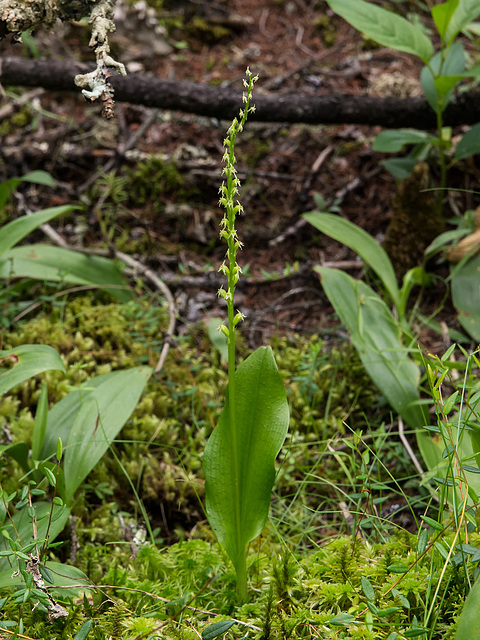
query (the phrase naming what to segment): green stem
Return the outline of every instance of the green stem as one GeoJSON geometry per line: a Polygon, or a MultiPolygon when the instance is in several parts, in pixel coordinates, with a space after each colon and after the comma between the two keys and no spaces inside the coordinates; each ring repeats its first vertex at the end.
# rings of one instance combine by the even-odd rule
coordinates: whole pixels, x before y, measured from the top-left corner
{"type": "MultiPolygon", "coordinates": [[[[232,440],[234,473],[235,481],[235,515],[237,524],[236,528],[237,542],[237,548],[241,550],[241,514],[239,476],[238,451],[238,445],[236,417],[236,386],[235,373],[236,369],[235,362],[235,338],[234,315],[234,307],[233,300],[228,300],[228,325],[229,329],[228,344],[228,378],[229,414],[232,440]]],[[[245,594],[241,590],[240,569],[237,563],[236,566],[237,578],[239,593],[242,602],[246,597],[246,565],[245,568],[245,594]]],[[[245,558],[242,563],[245,564],[245,558]]],[[[245,556],[245,552],[241,555],[245,556]]]]}
{"type": "Polygon", "coordinates": [[[221,235],[227,243],[226,265],[222,264],[221,271],[226,275],[228,286],[226,292],[222,287],[218,293],[227,301],[228,317],[228,327],[221,327],[228,340],[228,396],[232,451],[232,462],[235,481],[234,495],[235,503],[236,543],[237,557],[232,559],[234,563],[237,577],[239,597],[242,602],[246,600],[247,592],[247,585],[246,548],[242,541],[242,519],[239,459],[239,442],[238,429],[242,426],[237,424],[236,418],[235,339],[235,326],[243,317],[241,313],[235,313],[234,302],[234,293],[241,271],[236,261],[237,253],[241,246],[235,227],[236,216],[241,213],[242,207],[236,198],[238,194],[240,183],[237,177],[235,167],[235,143],[236,135],[242,130],[247,118],[250,109],[250,101],[253,84],[257,78],[252,78],[251,72],[247,69],[248,81],[244,83],[247,93],[244,97],[245,106],[240,113],[240,121],[234,120],[228,132],[228,137],[225,141],[226,150],[224,155],[226,182],[222,185],[220,203],[225,209],[225,215],[221,224],[221,235]]]}
{"type": "Polygon", "coordinates": [[[247,578],[246,549],[243,549],[241,554],[237,561],[235,567],[237,579],[237,583],[238,595],[240,603],[244,603],[247,598],[247,578]]]}
{"type": "Polygon", "coordinates": [[[437,126],[439,141],[440,164],[441,172],[440,184],[439,201],[439,212],[441,216],[443,207],[443,199],[446,186],[446,177],[447,171],[446,166],[445,151],[445,147],[443,137],[443,118],[440,106],[437,106],[437,126]]]}

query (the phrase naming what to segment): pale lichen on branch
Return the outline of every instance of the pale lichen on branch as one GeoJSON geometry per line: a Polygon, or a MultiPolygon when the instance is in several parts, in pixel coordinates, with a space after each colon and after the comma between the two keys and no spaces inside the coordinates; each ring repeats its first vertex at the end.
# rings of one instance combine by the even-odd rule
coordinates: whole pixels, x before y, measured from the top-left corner
{"type": "Polygon", "coordinates": [[[28,2],[16,0],[0,0],[0,38],[13,33],[13,40],[20,40],[23,32],[29,30],[33,31],[42,26],[48,29],[52,30],[58,20],[65,21],[72,21],[88,16],[92,31],[89,45],[95,52],[97,66],[95,70],[89,73],[75,76],[75,83],[82,88],[82,93],[87,100],[93,101],[100,98],[103,103],[103,116],[108,117],[114,116],[114,92],[109,80],[112,68],[125,76],[126,72],[124,65],[111,57],[108,34],[115,31],[115,25],[113,21],[113,11],[116,0],[32,0],[28,2]]]}
{"type": "Polygon", "coordinates": [[[92,10],[89,22],[92,26],[92,33],[89,45],[95,52],[98,67],[92,73],[75,76],[75,83],[82,88],[82,93],[86,99],[93,101],[99,98],[104,102],[103,112],[106,118],[114,116],[114,92],[109,80],[111,68],[118,70],[123,75],[127,75],[124,65],[116,61],[109,55],[110,49],[108,38],[108,33],[115,31],[115,25],[113,21],[113,8],[116,0],[101,0],[92,10]]]}

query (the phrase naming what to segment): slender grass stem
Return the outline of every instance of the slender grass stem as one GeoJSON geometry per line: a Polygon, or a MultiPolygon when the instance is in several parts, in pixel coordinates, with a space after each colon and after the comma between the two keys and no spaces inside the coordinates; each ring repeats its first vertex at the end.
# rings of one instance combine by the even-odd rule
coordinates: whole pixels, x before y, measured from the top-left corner
{"type": "Polygon", "coordinates": [[[444,135],[443,128],[443,118],[440,104],[437,107],[437,126],[439,141],[440,167],[440,189],[438,206],[440,215],[442,214],[443,208],[443,192],[446,188],[447,167],[446,164],[444,135]]]}

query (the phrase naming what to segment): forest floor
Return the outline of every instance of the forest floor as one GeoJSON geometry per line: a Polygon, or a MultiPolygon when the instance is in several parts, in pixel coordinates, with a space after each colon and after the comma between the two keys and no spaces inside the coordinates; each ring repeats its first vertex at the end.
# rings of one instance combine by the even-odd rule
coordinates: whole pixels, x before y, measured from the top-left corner
{"type": "MultiPolygon", "coordinates": [[[[100,117],[100,106],[87,104],[80,94],[52,93],[40,89],[21,93],[0,124],[4,179],[41,168],[50,172],[60,185],[55,194],[28,185],[18,203],[18,212],[68,202],[84,202],[84,210],[57,228],[70,243],[116,243],[154,268],[174,291],[184,325],[222,312],[215,294],[220,281],[216,273],[225,251],[217,235],[221,214],[217,203],[222,169],[223,141],[229,122],[158,110],[134,149],[123,155],[122,148],[152,114],[152,109],[118,103],[116,118],[108,122],[100,117]]],[[[301,222],[301,214],[316,208],[314,194],[321,194],[326,204],[382,242],[392,214],[397,181],[379,163],[386,156],[372,151],[372,140],[382,129],[354,125],[326,126],[269,124],[250,122],[237,143],[238,172],[243,184],[241,199],[245,212],[238,228],[244,247],[240,261],[247,277],[239,290],[238,304],[247,317],[244,327],[252,347],[266,341],[272,333],[320,333],[332,326],[332,311],[311,268],[316,264],[335,264],[360,277],[361,264],[349,250],[301,222]]],[[[142,3],[135,9],[119,4],[116,34],[112,36],[113,54],[133,73],[240,89],[247,65],[259,78],[255,92],[400,96],[420,96],[419,62],[411,56],[373,45],[332,13],[324,1],[234,0],[227,2],[181,2],[157,11],[158,22],[147,19],[142,3]]],[[[55,34],[37,33],[34,44],[12,46],[8,39],[0,43],[0,53],[92,61],[87,24],[62,25],[55,34]]],[[[477,206],[479,196],[467,193],[446,198],[445,217],[477,206]]],[[[450,173],[449,187],[470,189],[479,172],[473,161],[468,169],[450,173]]],[[[426,313],[435,310],[445,295],[443,283],[423,295],[426,313]]],[[[428,27],[428,16],[417,3],[402,2],[394,7],[405,15],[412,10],[428,27]]],[[[447,304],[439,316],[454,326],[453,312],[447,304]]],[[[430,336],[429,347],[443,349],[442,341],[430,336]]],[[[441,277],[446,274],[445,266],[432,265],[441,277]]]]}
{"type": "MultiPolygon", "coordinates": [[[[70,561],[109,592],[100,589],[65,622],[57,621],[58,636],[35,627],[40,612],[23,606],[29,637],[71,637],[86,617],[96,622],[96,638],[198,637],[220,615],[233,615],[257,637],[344,637],[344,631],[358,638],[420,637],[418,623],[426,625],[425,638],[450,638],[469,584],[459,566],[477,576],[480,536],[442,521],[445,500],[434,501],[429,487],[420,479],[391,408],[373,385],[323,291],[314,265],[336,266],[359,278],[367,275],[355,253],[309,226],[301,215],[321,206],[362,227],[380,243],[384,241],[400,191],[411,190],[411,216],[421,204],[414,183],[400,183],[380,164],[387,156],[371,149],[380,128],[346,124],[335,126],[248,122],[235,147],[244,213],[236,224],[243,247],[239,260],[244,273],[236,293],[236,305],[245,315],[238,352],[272,342],[291,406],[290,432],[280,458],[269,523],[257,544],[250,603],[236,610],[235,578],[216,545],[203,513],[204,486],[201,465],[206,439],[220,416],[227,375],[216,350],[198,326],[213,317],[225,317],[225,303],[217,297],[225,246],[219,237],[223,144],[230,122],[117,102],[115,119],[102,119],[100,105],[87,103],[79,93],[7,88],[0,104],[0,182],[41,168],[56,178],[57,190],[22,182],[0,214],[0,224],[30,212],[67,203],[80,206],[51,225],[70,246],[121,250],[155,271],[174,296],[177,340],[165,340],[166,314],[139,285],[134,305],[110,305],[110,298],[61,291],[61,301],[42,283],[28,282],[25,295],[35,301],[30,315],[17,322],[13,285],[7,284],[2,310],[10,315],[3,319],[0,349],[15,344],[53,344],[65,360],[68,374],[48,377],[50,406],[94,376],[154,360],[151,353],[160,345],[171,345],[168,363],[152,381],[121,435],[77,492],[69,525],[55,551],[62,562],[70,561]],[[151,523],[153,544],[138,547],[133,533],[143,532],[142,518],[151,523]],[[428,533],[420,518],[428,513],[439,520],[428,533]],[[451,555],[465,539],[468,559],[451,555]],[[369,612],[377,611],[374,629],[369,612]]],[[[117,31],[111,39],[113,57],[125,64],[129,73],[240,90],[247,66],[259,77],[253,96],[263,93],[339,94],[406,97],[421,95],[419,63],[411,56],[375,46],[334,15],[323,0],[158,0],[156,18],[142,2],[131,8],[118,0],[117,31]]],[[[82,61],[94,65],[88,24],[81,22],[12,46],[8,38],[0,43],[0,54],[82,61]]],[[[478,155],[450,169],[444,205],[446,222],[480,206],[478,155]]],[[[414,293],[421,311],[454,330],[459,328],[447,291],[448,264],[440,256],[429,263],[433,286],[414,293]]],[[[16,441],[31,441],[40,382],[25,383],[11,402],[0,407],[16,441]]],[[[416,323],[413,328],[423,346],[437,354],[444,353],[449,339],[416,323]]],[[[414,11],[427,28],[432,27],[421,2],[394,1],[387,5],[404,15],[414,11]]],[[[3,457],[2,475],[15,491],[20,471],[3,457]]],[[[430,180],[438,184],[438,166],[432,159],[430,180]]],[[[23,623],[15,601],[8,614],[23,623]]],[[[46,241],[39,229],[26,240],[46,241]]],[[[474,60],[475,44],[466,40],[464,44],[474,60]]]]}

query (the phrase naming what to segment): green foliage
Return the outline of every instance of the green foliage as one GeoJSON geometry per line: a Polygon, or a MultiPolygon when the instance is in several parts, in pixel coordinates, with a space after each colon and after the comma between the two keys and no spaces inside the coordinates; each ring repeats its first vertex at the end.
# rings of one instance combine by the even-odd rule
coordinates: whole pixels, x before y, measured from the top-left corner
{"type": "Polygon", "coordinates": [[[352,223],[343,220],[339,226],[338,218],[331,214],[313,212],[305,215],[307,220],[322,231],[341,240],[353,249],[360,251],[365,262],[375,271],[394,303],[398,321],[383,300],[367,285],[340,271],[321,267],[314,268],[321,276],[325,293],[349,331],[353,343],[357,349],[367,372],[391,405],[416,432],[418,445],[426,463],[432,469],[437,463],[437,453],[431,448],[430,439],[423,431],[423,427],[428,421],[428,417],[421,404],[419,392],[420,372],[410,355],[411,328],[406,317],[406,305],[412,286],[422,280],[422,270],[418,268],[407,271],[400,291],[393,276],[393,267],[388,268],[388,258],[380,245],[367,238],[365,232],[352,223]]]}
{"type": "MultiPolygon", "coordinates": [[[[6,358],[20,355],[20,364],[5,359],[1,381],[21,368],[24,344],[56,346],[62,357],[43,349],[57,370],[43,372],[43,386],[24,375],[8,386],[0,411],[15,440],[3,446],[0,515],[0,587],[4,590],[1,626],[10,633],[35,638],[154,640],[227,637],[276,638],[356,638],[383,640],[414,637],[451,638],[464,600],[480,569],[480,538],[477,525],[479,440],[478,433],[478,354],[463,353],[466,365],[449,363],[454,350],[424,361],[438,422],[417,433],[430,471],[421,487],[390,423],[389,412],[368,380],[368,373],[391,404],[416,428],[427,421],[419,404],[419,369],[410,352],[412,328],[405,308],[413,284],[422,281],[422,269],[410,271],[399,288],[386,254],[368,235],[334,216],[308,213],[309,222],[355,249],[376,274],[394,310],[368,286],[334,270],[319,269],[327,293],[350,331],[359,357],[348,344],[332,345],[333,339],[276,338],[271,348],[260,348],[251,355],[241,346],[241,363],[235,369],[235,339],[243,315],[234,309],[234,292],[241,271],[235,259],[240,245],[234,223],[242,208],[237,200],[233,145],[249,111],[248,97],[245,111],[228,133],[226,182],[220,194],[227,213],[221,232],[228,244],[227,263],[221,266],[229,284],[222,294],[228,309],[228,325],[221,328],[221,341],[208,341],[205,326],[175,341],[162,373],[154,378],[148,365],[161,345],[167,315],[154,298],[131,300],[124,304],[101,304],[107,297],[45,296],[35,319],[3,334],[6,358]],[[389,517],[398,510],[410,511],[418,530],[411,535],[389,517]],[[76,569],[61,563],[69,551],[64,542],[78,538],[76,569]],[[223,411],[219,402],[227,377],[219,363],[228,351],[229,378],[223,411]],[[203,519],[202,451],[207,514],[222,549],[203,519]],[[291,429],[279,460],[274,462],[286,436],[289,417],[287,398],[292,410],[291,429]],[[60,536],[71,510],[74,515],[70,535],[60,536]],[[439,503],[429,504],[431,483],[438,488],[439,503]],[[251,598],[246,598],[247,549],[251,598]],[[457,368],[465,373],[461,382],[454,376],[457,368]],[[239,606],[236,585],[244,602],[239,606]],[[102,586],[98,590],[84,575],[102,586]],[[234,566],[225,562],[225,550],[234,566]]],[[[465,626],[477,622],[472,606],[465,609],[465,626]]]]}
{"type": "Polygon", "coordinates": [[[350,23],[357,29],[376,42],[391,48],[418,56],[426,63],[430,60],[433,54],[433,45],[419,26],[415,25],[398,15],[383,9],[363,0],[327,0],[331,9],[350,23]]]}
{"type": "Polygon", "coordinates": [[[367,285],[338,270],[320,267],[314,267],[321,278],[322,285],[327,296],[343,322],[349,331],[352,342],[358,351],[366,370],[393,408],[413,427],[423,427],[426,418],[419,405],[419,390],[420,374],[418,366],[410,358],[408,350],[402,342],[399,327],[389,309],[382,299],[367,285]]]}
{"type": "Polygon", "coordinates": [[[110,292],[113,296],[123,301],[132,300],[132,294],[115,263],[99,256],[89,256],[59,247],[38,244],[19,247],[10,250],[4,256],[4,260],[0,265],[0,278],[22,277],[57,282],[61,282],[95,286],[110,292]]]}
{"type": "Polygon", "coordinates": [[[266,522],[270,501],[270,495],[275,476],[274,462],[285,439],[289,417],[283,382],[279,374],[271,349],[260,348],[241,364],[235,374],[236,391],[235,400],[235,423],[238,432],[233,433],[229,403],[231,402],[227,387],[225,408],[208,442],[203,459],[203,466],[206,478],[206,509],[212,529],[232,560],[238,575],[242,573],[246,546],[262,532],[266,522]]]}
{"type": "Polygon", "coordinates": [[[49,370],[56,370],[65,372],[65,368],[61,359],[57,352],[52,348],[46,345],[23,345],[10,350],[0,351],[0,365],[4,365],[0,369],[2,376],[0,379],[0,394],[3,394],[10,390],[17,385],[34,376],[49,370]]]}
{"type": "Polygon", "coordinates": [[[398,287],[396,276],[388,256],[381,246],[367,232],[339,216],[328,213],[312,212],[304,215],[305,219],[316,228],[338,241],[344,243],[357,253],[368,264],[381,280],[400,316],[400,321],[403,321],[405,313],[405,302],[398,287]]]}
{"type": "MultiPolygon", "coordinates": [[[[341,409],[349,393],[363,401],[363,393],[371,393],[365,374],[351,366],[350,350],[327,352],[319,339],[308,341],[293,337],[274,343],[277,362],[289,390],[293,418],[288,450],[283,452],[274,495],[273,522],[268,524],[261,539],[252,543],[250,582],[255,596],[236,609],[235,576],[207,528],[199,523],[191,534],[205,539],[189,540],[169,547],[141,546],[136,559],[125,544],[117,518],[118,511],[133,512],[128,486],[122,483],[113,457],[103,458],[90,477],[90,484],[108,481],[115,492],[99,505],[92,490],[80,487],[74,504],[80,545],[76,566],[99,584],[119,585],[107,593],[116,603],[109,609],[101,606],[104,596],[94,589],[88,590],[94,602],[84,610],[95,621],[89,636],[134,639],[141,633],[192,639],[215,623],[234,618],[254,627],[235,626],[235,635],[261,636],[269,625],[271,636],[311,637],[312,630],[330,640],[343,631],[351,637],[386,639],[391,633],[406,634],[419,626],[450,634],[465,594],[465,571],[457,556],[452,530],[427,529],[421,540],[402,531],[380,544],[375,542],[375,529],[381,530],[383,519],[367,506],[365,487],[376,501],[383,497],[377,483],[377,464],[402,457],[400,446],[387,453],[393,435],[387,431],[374,437],[379,446],[365,451],[361,435],[338,437],[341,409]],[[433,542],[442,542],[441,549],[453,549],[435,605],[436,622],[424,622],[445,560],[433,542]],[[343,499],[356,522],[349,538],[337,536],[345,517],[337,505],[343,499]],[[303,538],[295,537],[294,525],[307,529],[306,521],[296,522],[297,514],[308,514],[312,521],[303,538]],[[368,600],[363,590],[367,579],[375,593],[375,601],[368,600]],[[341,458],[353,477],[350,485],[339,465],[341,458]],[[354,541],[356,531],[362,531],[369,542],[354,541]],[[332,415],[328,424],[324,423],[329,396],[332,415]],[[342,626],[331,621],[339,616],[350,622],[342,626]],[[281,499],[289,483],[296,490],[281,499]],[[326,437],[333,454],[318,436],[326,437]],[[281,539],[271,528],[278,523],[281,539]],[[372,528],[362,526],[368,518],[372,528]],[[331,510],[339,511],[336,521],[331,510]]],[[[203,496],[199,478],[200,456],[210,429],[207,408],[216,422],[220,409],[218,401],[225,378],[218,371],[218,354],[199,333],[178,342],[181,356],[171,351],[163,378],[151,381],[114,449],[128,470],[151,514],[160,497],[171,524],[170,509],[179,508],[193,523],[202,520],[192,486],[203,496]]],[[[154,323],[148,316],[148,301],[118,305],[95,305],[91,298],[71,298],[56,319],[40,319],[18,327],[17,341],[28,335],[55,340],[63,336],[62,353],[71,364],[66,379],[71,386],[88,385],[88,377],[103,371],[110,360],[117,370],[134,364],[148,352],[154,323]]],[[[22,617],[28,636],[42,638],[52,635],[38,606],[34,614],[26,610],[22,617]]],[[[58,592],[58,598],[73,618],[63,635],[72,639],[86,621],[58,592]]],[[[57,372],[46,374],[54,402],[68,391],[57,372]]],[[[15,393],[21,398],[37,398],[38,390],[26,383],[15,393]]],[[[17,620],[19,606],[6,602],[7,620],[17,620]]],[[[465,554],[468,576],[472,576],[479,563],[465,554]]],[[[478,533],[469,534],[468,544],[478,547],[478,533]]],[[[10,420],[14,433],[18,433],[16,409],[10,420]]],[[[156,310],[156,323],[164,322],[161,310],[156,310]]],[[[50,512],[48,502],[39,515],[50,512]]],[[[356,427],[358,420],[346,417],[356,427]]]]}
{"type": "Polygon", "coordinates": [[[150,367],[137,367],[137,368],[114,372],[90,379],[77,390],[71,392],[49,412],[41,454],[41,459],[50,459],[54,454],[57,440],[59,436],[65,444],[65,453],[63,481],[59,492],[69,506],[77,490],[83,481],[103,456],[133,411],[152,372],[150,367]]]}
{"type": "MultiPolygon", "coordinates": [[[[437,236],[428,248],[425,254],[426,260],[442,251],[447,259],[452,262],[450,269],[450,274],[452,301],[457,311],[459,322],[465,330],[476,342],[480,342],[480,315],[476,300],[479,278],[479,256],[476,252],[480,233],[480,215],[474,211],[468,209],[463,217],[449,222],[456,224],[457,228],[449,230],[437,236]]],[[[461,341],[461,337],[456,336],[455,340],[461,341]]]]}
{"type": "Polygon", "coordinates": [[[260,534],[266,522],[275,474],[274,463],[286,436],[289,419],[289,410],[284,387],[271,349],[258,349],[236,371],[235,332],[244,315],[234,308],[234,293],[242,270],[237,263],[237,253],[241,246],[235,226],[236,218],[243,210],[237,199],[240,184],[235,169],[235,142],[237,134],[241,132],[249,114],[255,108],[249,107],[255,78],[247,68],[247,80],[245,80],[244,108],[240,112],[240,121],[234,119],[225,140],[224,169],[226,180],[220,190],[220,203],[226,211],[220,225],[220,237],[226,241],[228,265],[224,262],[220,269],[227,279],[227,291],[222,287],[218,293],[227,303],[228,327],[222,324],[219,328],[227,338],[228,360],[228,382],[225,407],[218,424],[208,442],[203,459],[203,467],[206,479],[206,513],[213,530],[229,556],[236,570],[240,600],[245,601],[247,594],[247,570],[246,561],[248,544],[260,534]]]}
{"type": "MultiPolygon", "coordinates": [[[[98,462],[130,415],[152,370],[145,367],[136,371],[117,372],[89,381],[89,386],[69,394],[53,410],[54,415],[49,422],[46,388],[40,393],[31,452],[39,458],[30,458],[27,443],[19,442],[1,447],[2,451],[18,462],[29,476],[35,476],[54,488],[52,503],[39,500],[46,497],[46,490],[31,479],[20,490],[9,493],[2,489],[0,528],[4,547],[0,552],[0,574],[6,567],[10,574],[9,586],[17,585],[19,577],[24,584],[13,597],[14,604],[30,603],[33,607],[48,613],[54,619],[69,615],[48,593],[44,581],[54,583],[52,572],[42,561],[51,543],[61,532],[68,518],[73,497],[81,483],[98,462]],[[60,470],[63,448],[59,428],[67,444],[64,470],[60,470]],[[17,568],[12,577],[11,567],[17,568]]],[[[58,207],[12,221],[3,227],[0,245],[0,277],[25,276],[50,280],[77,282],[127,288],[125,282],[113,264],[107,260],[91,260],[74,252],[40,245],[12,248],[34,229],[73,207],[58,207]]],[[[49,345],[20,345],[0,353],[3,366],[1,392],[5,393],[40,373],[54,369],[66,372],[60,356],[49,345]]],[[[20,179],[3,185],[0,189],[1,206],[5,205],[11,189],[18,185],[20,179]]],[[[50,184],[49,177],[41,172],[26,178],[42,184],[50,184]]],[[[77,634],[77,638],[87,637],[91,625],[87,625],[77,634]]],[[[23,621],[20,615],[16,632],[23,633],[23,621]]],[[[128,289],[123,299],[132,299],[128,289]]]]}
{"type": "Polygon", "coordinates": [[[456,352],[453,344],[441,358],[431,356],[425,364],[430,391],[436,410],[437,424],[427,427],[434,435],[430,446],[437,448],[437,464],[430,467],[431,474],[438,485],[443,501],[453,505],[456,516],[466,510],[465,517],[476,527],[475,519],[466,506],[477,502],[480,491],[480,440],[478,436],[479,428],[480,388],[478,381],[478,371],[479,367],[478,350],[470,355],[462,348],[461,352],[465,359],[465,364],[452,364],[449,358],[456,352]],[[463,375],[457,384],[457,368],[463,369],[463,375]]]}
{"type": "Polygon", "coordinates": [[[480,253],[473,257],[452,268],[452,301],[458,312],[458,318],[462,326],[477,343],[480,343],[480,310],[477,301],[480,277],[480,253]]]}
{"type": "Polygon", "coordinates": [[[459,621],[457,631],[455,636],[455,640],[470,640],[475,637],[480,636],[480,581],[477,581],[472,588],[465,602],[459,621]]]}
{"type": "MultiPolygon", "coordinates": [[[[222,572],[223,561],[217,549],[200,540],[192,540],[159,550],[149,546],[143,547],[136,559],[131,558],[121,565],[119,556],[117,570],[112,568],[108,576],[108,584],[119,585],[122,589],[115,590],[118,616],[122,616],[124,637],[133,639],[143,625],[152,634],[156,628],[166,638],[195,637],[192,627],[198,635],[220,629],[234,617],[237,624],[236,631],[254,637],[281,637],[286,634],[293,638],[311,637],[316,634],[329,640],[333,640],[343,628],[348,637],[385,639],[395,632],[401,637],[413,637],[412,629],[424,627],[444,638],[451,632],[458,609],[454,602],[465,575],[457,573],[452,562],[446,570],[446,581],[436,612],[436,622],[425,625],[424,610],[428,600],[428,589],[434,590],[441,581],[440,572],[431,574],[431,564],[438,568],[440,555],[433,543],[434,537],[429,531],[423,556],[417,551],[416,536],[405,533],[393,536],[386,544],[372,544],[339,536],[329,541],[322,541],[300,557],[286,549],[278,552],[273,563],[270,555],[262,554],[256,562],[255,582],[256,598],[234,611],[227,611],[232,604],[232,574],[222,572]],[[188,599],[193,609],[175,607],[188,599]],[[163,603],[155,599],[159,593],[163,598],[163,603]],[[125,608],[136,611],[133,617],[125,608]],[[148,619],[154,624],[147,628],[148,619]]],[[[108,622],[104,614],[99,614],[96,624],[106,631],[108,622]]],[[[478,546],[478,533],[471,537],[472,546],[478,546]]],[[[468,572],[472,571],[476,563],[469,563],[468,572]]]]}
{"type": "MultiPolygon", "coordinates": [[[[374,144],[374,149],[388,152],[395,152],[405,145],[414,145],[414,149],[407,159],[385,161],[385,166],[398,178],[403,178],[410,174],[415,164],[426,157],[427,149],[432,145],[438,150],[442,175],[439,187],[446,188],[446,165],[445,152],[451,145],[443,125],[443,112],[448,105],[458,84],[467,77],[479,76],[480,68],[476,66],[465,73],[466,54],[462,43],[454,40],[465,27],[480,15],[480,8],[476,0],[448,0],[431,8],[433,20],[441,39],[440,51],[435,54],[432,42],[421,27],[413,22],[364,0],[327,0],[330,7],[357,29],[376,42],[396,50],[407,52],[420,58],[425,64],[420,77],[422,87],[426,98],[437,117],[437,137],[410,129],[383,132],[377,138],[374,144]]],[[[460,141],[455,154],[457,160],[464,157],[467,147],[471,156],[480,150],[479,137],[467,132],[464,140],[460,141]]]]}
{"type": "Polygon", "coordinates": [[[130,202],[135,206],[144,206],[148,212],[156,214],[163,210],[168,198],[177,198],[183,201],[197,193],[187,186],[175,163],[171,160],[165,161],[162,157],[153,156],[147,160],[138,164],[135,168],[128,172],[124,188],[130,202]]]}
{"type": "Polygon", "coordinates": [[[75,635],[73,639],[74,640],[85,640],[89,634],[90,631],[92,626],[92,622],[93,621],[89,620],[88,621],[84,623],[77,633],[75,635]]]}
{"type": "MultiPolygon", "coordinates": [[[[103,286],[115,296],[124,301],[133,298],[124,279],[114,263],[104,258],[89,256],[57,247],[42,245],[15,246],[34,230],[58,216],[78,208],[70,205],[47,209],[12,221],[2,227],[0,238],[0,278],[7,280],[14,278],[30,278],[58,282],[67,282],[103,286]]],[[[11,193],[22,181],[33,182],[54,187],[54,182],[48,174],[38,171],[23,177],[11,179],[0,186],[0,210],[4,207],[11,193]]]]}
{"type": "MultiPolygon", "coordinates": [[[[40,453],[41,459],[29,459],[27,444],[20,442],[2,447],[3,452],[19,462],[28,475],[42,476],[55,490],[52,503],[39,500],[46,496],[46,491],[32,479],[20,490],[9,493],[2,489],[2,503],[0,513],[0,530],[4,548],[0,550],[0,580],[3,570],[3,583],[15,587],[20,576],[25,585],[16,595],[14,603],[19,604],[28,602],[55,618],[62,617],[69,614],[48,594],[43,581],[54,582],[49,566],[40,564],[51,542],[60,534],[68,518],[73,497],[81,483],[98,462],[130,415],[153,369],[143,366],[135,371],[115,372],[90,380],[87,387],[69,394],[48,414],[45,386],[40,396],[33,438],[32,454],[40,453]],[[60,470],[63,448],[60,432],[64,436],[67,446],[63,474],[60,470]],[[11,567],[17,567],[12,575],[11,567]]],[[[15,358],[13,368],[3,373],[4,388],[5,392],[39,372],[54,368],[64,371],[63,364],[56,352],[46,345],[27,345],[4,353],[4,360],[15,358]]],[[[59,575],[70,575],[65,567],[59,575]]],[[[23,622],[20,617],[19,631],[23,631],[23,622]]],[[[69,576],[79,579],[79,572],[69,576]]]]}
{"type": "Polygon", "coordinates": [[[41,171],[33,171],[21,177],[11,178],[0,185],[0,209],[3,209],[11,195],[23,181],[24,182],[47,186],[54,188],[56,184],[52,177],[47,172],[41,171]]]}

